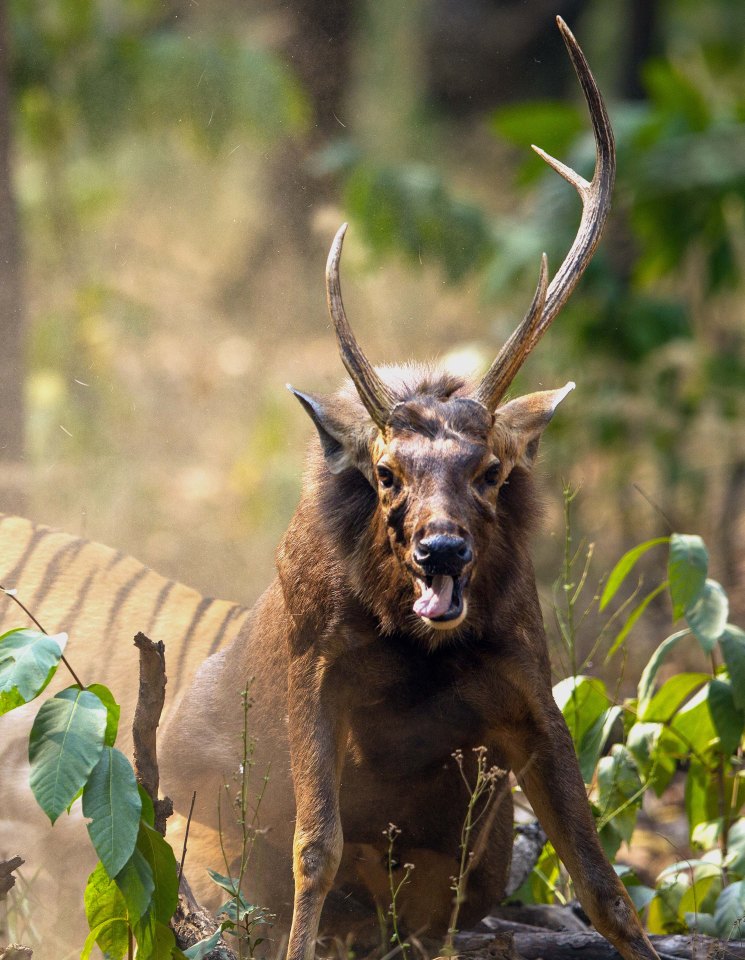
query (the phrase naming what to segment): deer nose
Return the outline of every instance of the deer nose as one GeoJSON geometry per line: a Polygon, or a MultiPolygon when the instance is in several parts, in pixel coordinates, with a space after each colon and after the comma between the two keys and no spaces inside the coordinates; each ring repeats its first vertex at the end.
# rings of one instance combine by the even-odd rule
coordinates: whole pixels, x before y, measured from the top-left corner
{"type": "Polygon", "coordinates": [[[473,559],[473,551],[464,538],[459,536],[444,534],[437,534],[421,540],[414,550],[414,559],[429,573],[436,574],[440,573],[452,575],[458,575],[464,566],[473,559]]]}

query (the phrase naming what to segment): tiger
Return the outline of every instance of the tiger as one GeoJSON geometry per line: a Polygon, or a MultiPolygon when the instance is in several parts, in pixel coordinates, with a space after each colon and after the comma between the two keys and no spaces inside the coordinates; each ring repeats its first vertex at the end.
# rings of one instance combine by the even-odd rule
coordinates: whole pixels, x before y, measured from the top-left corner
{"type": "MultiPolygon", "coordinates": [[[[121,709],[117,747],[130,757],[133,749],[131,729],[138,688],[138,653],[132,639],[140,630],[155,642],[162,641],[166,649],[167,694],[162,726],[203,660],[233,641],[249,618],[249,607],[202,595],[190,587],[159,575],[132,557],[110,547],[17,516],[0,514],[0,586],[15,593],[48,634],[68,633],[67,658],[83,684],[102,683],[110,688],[121,709]]],[[[87,931],[83,908],[83,889],[96,857],[85,833],[79,802],[68,817],[62,816],[53,828],[32,797],[28,784],[28,735],[39,705],[39,699],[0,717],[0,861],[20,854],[24,859],[23,877],[32,877],[30,898],[44,907],[33,911],[38,937],[30,943],[38,960],[78,955],[87,931]]],[[[24,612],[8,594],[0,594],[0,635],[19,627],[34,627],[24,612]]],[[[62,663],[43,698],[75,682],[62,663]]],[[[240,750],[236,743],[236,767],[240,750]]]]}

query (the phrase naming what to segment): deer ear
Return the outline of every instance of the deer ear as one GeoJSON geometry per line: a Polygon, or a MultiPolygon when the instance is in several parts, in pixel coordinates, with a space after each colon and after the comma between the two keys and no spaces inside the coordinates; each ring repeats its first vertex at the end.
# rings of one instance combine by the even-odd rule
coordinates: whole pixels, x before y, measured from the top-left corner
{"type": "Polygon", "coordinates": [[[358,469],[372,483],[372,465],[367,442],[368,438],[361,429],[350,411],[345,411],[341,402],[336,398],[328,398],[298,391],[288,384],[287,387],[298,400],[313,422],[318,433],[325,460],[330,472],[336,474],[350,468],[358,469]]]}
{"type": "Polygon", "coordinates": [[[514,464],[530,469],[534,462],[542,432],[551,420],[556,409],[560,403],[575,387],[575,383],[571,381],[559,389],[533,393],[512,400],[497,409],[496,418],[499,423],[508,429],[517,446],[517,454],[514,464]]]}

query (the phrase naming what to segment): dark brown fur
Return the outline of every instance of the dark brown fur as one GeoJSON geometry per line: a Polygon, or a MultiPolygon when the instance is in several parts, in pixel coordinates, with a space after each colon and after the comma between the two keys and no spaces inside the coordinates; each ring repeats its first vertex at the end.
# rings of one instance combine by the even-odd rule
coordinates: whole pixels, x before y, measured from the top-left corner
{"type": "MultiPolygon", "coordinates": [[[[215,797],[234,764],[240,729],[239,691],[255,675],[251,727],[258,739],[257,763],[272,763],[269,791],[264,802],[261,868],[249,881],[249,893],[279,912],[279,930],[294,916],[289,952],[293,960],[312,958],[323,903],[331,890],[322,928],[338,935],[351,926],[360,938],[376,928],[374,904],[385,911],[389,897],[383,832],[391,821],[402,829],[395,856],[416,866],[398,906],[403,926],[435,939],[444,935],[452,903],[451,877],[457,872],[458,844],[468,796],[450,755],[462,748],[473,776],[473,748],[486,745],[490,763],[514,770],[572,876],[586,911],[628,960],[654,957],[626,894],[600,849],[569,733],[553,699],[547,651],[528,545],[540,512],[530,471],[538,439],[565,391],[550,391],[513,400],[492,414],[466,398],[467,386],[461,379],[412,370],[386,372],[386,380],[401,400],[383,437],[349,388],[332,398],[300,396],[322,435],[309,460],[301,501],[277,554],[278,576],[231,647],[207,660],[170,726],[164,746],[167,785],[184,809],[195,786],[203,797],[195,829],[216,864],[215,797]],[[411,610],[417,593],[412,545],[427,529],[457,529],[473,546],[467,615],[454,629],[436,629],[411,610]],[[393,497],[375,478],[381,462],[402,475],[393,497]],[[480,478],[496,456],[500,463],[497,482],[488,489],[480,478]]],[[[461,923],[475,922],[503,895],[510,856],[513,807],[505,779],[479,842],[481,855],[469,879],[461,923]]],[[[227,838],[234,856],[236,835],[227,838]]]]}

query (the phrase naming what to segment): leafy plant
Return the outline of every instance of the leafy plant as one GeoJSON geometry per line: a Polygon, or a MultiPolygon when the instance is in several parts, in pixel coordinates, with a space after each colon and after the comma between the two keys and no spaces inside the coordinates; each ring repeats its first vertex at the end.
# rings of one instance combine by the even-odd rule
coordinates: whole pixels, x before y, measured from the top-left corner
{"type": "Polygon", "coordinates": [[[82,812],[88,819],[88,834],[100,860],[88,879],[84,897],[90,931],[80,958],[86,960],[96,945],[112,960],[132,955],[135,941],[139,960],[183,957],[169,925],[178,900],[178,875],[174,854],[166,840],[154,828],[153,801],[137,783],[130,761],[115,747],[120,709],[109,689],[97,683],[84,687],[63,654],[67,635],[48,636],[37,623],[38,630],[18,628],[0,636],[0,715],[35,700],[47,686],[62,661],[76,682],[43,702],[31,728],[29,743],[30,784],[37,801],[52,824],[82,796],[82,812]]]}
{"type": "MultiPolygon", "coordinates": [[[[246,956],[253,958],[257,949],[263,942],[276,917],[268,908],[246,901],[242,891],[243,884],[260,830],[259,819],[260,810],[269,779],[270,769],[263,774],[258,792],[252,801],[249,796],[252,775],[256,764],[255,755],[256,740],[249,733],[248,717],[252,704],[250,688],[254,678],[250,678],[248,685],[241,694],[243,721],[241,737],[241,759],[236,779],[238,788],[231,801],[241,836],[241,846],[237,874],[231,868],[231,862],[225,850],[222,817],[222,796],[218,795],[218,828],[226,875],[207,869],[211,879],[231,897],[217,910],[217,917],[224,917],[216,934],[192,946],[185,954],[191,960],[199,960],[210,944],[215,945],[221,933],[226,932],[236,939],[239,960],[246,956]]],[[[225,783],[225,792],[230,798],[231,786],[225,783]]]]}
{"type": "MultiPolygon", "coordinates": [[[[609,576],[597,601],[601,610],[607,609],[646,552],[668,545],[667,577],[637,604],[625,602],[626,617],[608,655],[612,657],[651,598],[665,590],[670,596],[674,620],[684,619],[686,625],[662,641],[651,656],[639,680],[636,696],[617,705],[601,680],[576,672],[555,686],[554,695],[570,728],[596,816],[601,842],[612,859],[623,842],[630,842],[645,792],[651,789],[661,796],[677,771],[685,774],[685,809],[691,845],[701,856],[672,865],[661,873],[653,889],[640,883],[627,868],[618,868],[637,907],[646,911],[648,929],[656,933],[695,929],[727,940],[745,913],[745,773],[743,766],[743,734],[745,730],[745,632],[728,621],[728,599],[721,585],[708,577],[708,553],[700,536],[674,534],[645,542],[622,556],[609,576]],[[673,674],[660,683],[661,670],[679,643],[695,641],[709,662],[708,670],[673,674]],[[624,742],[613,744],[606,756],[600,756],[614,728],[623,718],[624,742]]],[[[520,893],[544,901],[550,900],[564,882],[553,852],[547,847],[533,876],[520,893]]],[[[570,575],[577,556],[567,551],[563,579],[566,596],[576,599],[578,594],[570,575]]],[[[565,642],[573,637],[565,610],[559,617],[565,642]]]]}

